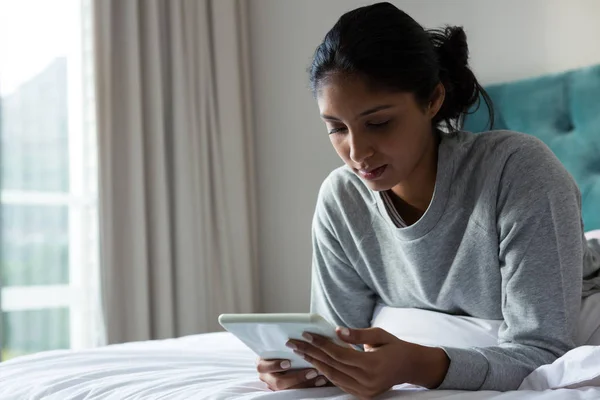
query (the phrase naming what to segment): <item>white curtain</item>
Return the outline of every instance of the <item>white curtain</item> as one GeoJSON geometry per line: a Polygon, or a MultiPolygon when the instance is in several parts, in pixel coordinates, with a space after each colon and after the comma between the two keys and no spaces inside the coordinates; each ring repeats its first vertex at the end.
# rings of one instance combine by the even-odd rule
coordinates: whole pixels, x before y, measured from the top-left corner
{"type": "Polygon", "coordinates": [[[252,128],[250,104],[246,10],[243,0],[96,0],[94,6],[100,185],[100,249],[103,304],[108,343],[164,338],[218,330],[217,316],[223,312],[255,312],[258,306],[252,128]]]}

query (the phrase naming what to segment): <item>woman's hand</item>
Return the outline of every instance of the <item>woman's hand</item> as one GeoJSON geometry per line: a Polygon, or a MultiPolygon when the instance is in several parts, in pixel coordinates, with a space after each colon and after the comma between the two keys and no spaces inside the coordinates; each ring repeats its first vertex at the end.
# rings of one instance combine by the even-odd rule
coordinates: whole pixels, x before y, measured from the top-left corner
{"type": "Polygon", "coordinates": [[[329,382],[322,376],[318,376],[318,372],[314,369],[301,369],[289,370],[291,365],[289,360],[269,360],[259,359],[257,363],[257,370],[259,373],[259,379],[267,384],[269,388],[274,391],[324,386],[329,382]]]}
{"type": "Polygon", "coordinates": [[[392,386],[402,383],[409,383],[433,389],[441,384],[447,372],[450,362],[445,352],[439,348],[427,347],[403,341],[379,328],[359,329],[338,328],[337,333],[340,339],[351,344],[364,344],[365,352],[361,352],[351,348],[340,346],[325,338],[317,335],[306,333],[303,336],[306,341],[290,340],[287,345],[309,362],[331,382],[346,392],[356,396],[361,399],[369,399],[389,390],[392,386]]]}

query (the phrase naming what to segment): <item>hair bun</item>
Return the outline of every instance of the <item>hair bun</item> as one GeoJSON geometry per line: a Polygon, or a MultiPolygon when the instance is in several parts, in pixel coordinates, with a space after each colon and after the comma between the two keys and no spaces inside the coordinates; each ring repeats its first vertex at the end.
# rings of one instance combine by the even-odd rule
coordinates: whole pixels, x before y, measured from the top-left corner
{"type": "Polygon", "coordinates": [[[428,31],[430,40],[438,57],[439,71],[439,78],[446,90],[446,99],[439,112],[439,117],[443,119],[456,119],[469,108],[469,106],[475,104],[479,99],[479,94],[482,90],[468,64],[469,53],[466,35],[462,27],[456,26],[448,26],[442,29],[434,29],[428,31]]]}
{"type": "Polygon", "coordinates": [[[448,27],[440,31],[441,36],[437,47],[435,41],[434,43],[442,64],[447,64],[449,62],[457,66],[464,66],[468,65],[468,59],[469,53],[466,34],[463,28],[458,26],[448,27]]]}

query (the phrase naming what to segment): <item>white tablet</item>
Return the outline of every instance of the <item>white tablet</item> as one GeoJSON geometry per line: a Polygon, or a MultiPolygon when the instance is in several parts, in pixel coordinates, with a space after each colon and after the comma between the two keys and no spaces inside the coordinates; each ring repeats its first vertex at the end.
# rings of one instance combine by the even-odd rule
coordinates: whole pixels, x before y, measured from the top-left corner
{"type": "Polygon", "coordinates": [[[304,340],[301,334],[305,332],[314,333],[329,338],[336,343],[345,346],[351,346],[337,338],[335,327],[318,314],[221,314],[218,322],[228,331],[235,335],[259,356],[264,359],[286,359],[291,361],[291,369],[306,368],[313,367],[284,344],[290,339],[304,340]]]}

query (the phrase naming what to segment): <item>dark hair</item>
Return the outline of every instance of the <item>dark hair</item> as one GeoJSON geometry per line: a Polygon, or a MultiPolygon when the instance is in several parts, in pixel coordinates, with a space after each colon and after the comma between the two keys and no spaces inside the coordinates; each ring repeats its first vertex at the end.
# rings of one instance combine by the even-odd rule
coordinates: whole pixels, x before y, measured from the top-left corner
{"type": "Polygon", "coordinates": [[[446,93],[444,102],[433,121],[435,126],[444,121],[450,130],[456,129],[460,118],[476,103],[479,108],[482,96],[488,108],[490,129],[493,125],[494,115],[491,100],[468,66],[468,49],[465,32],[462,27],[447,27],[443,29],[426,30],[410,16],[389,3],[379,3],[359,8],[344,14],[327,34],[316,50],[309,70],[311,88],[316,95],[320,85],[332,74],[341,72],[362,77],[374,88],[412,92],[421,104],[428,104],[439,81],[444,85],[446,93]]]}

